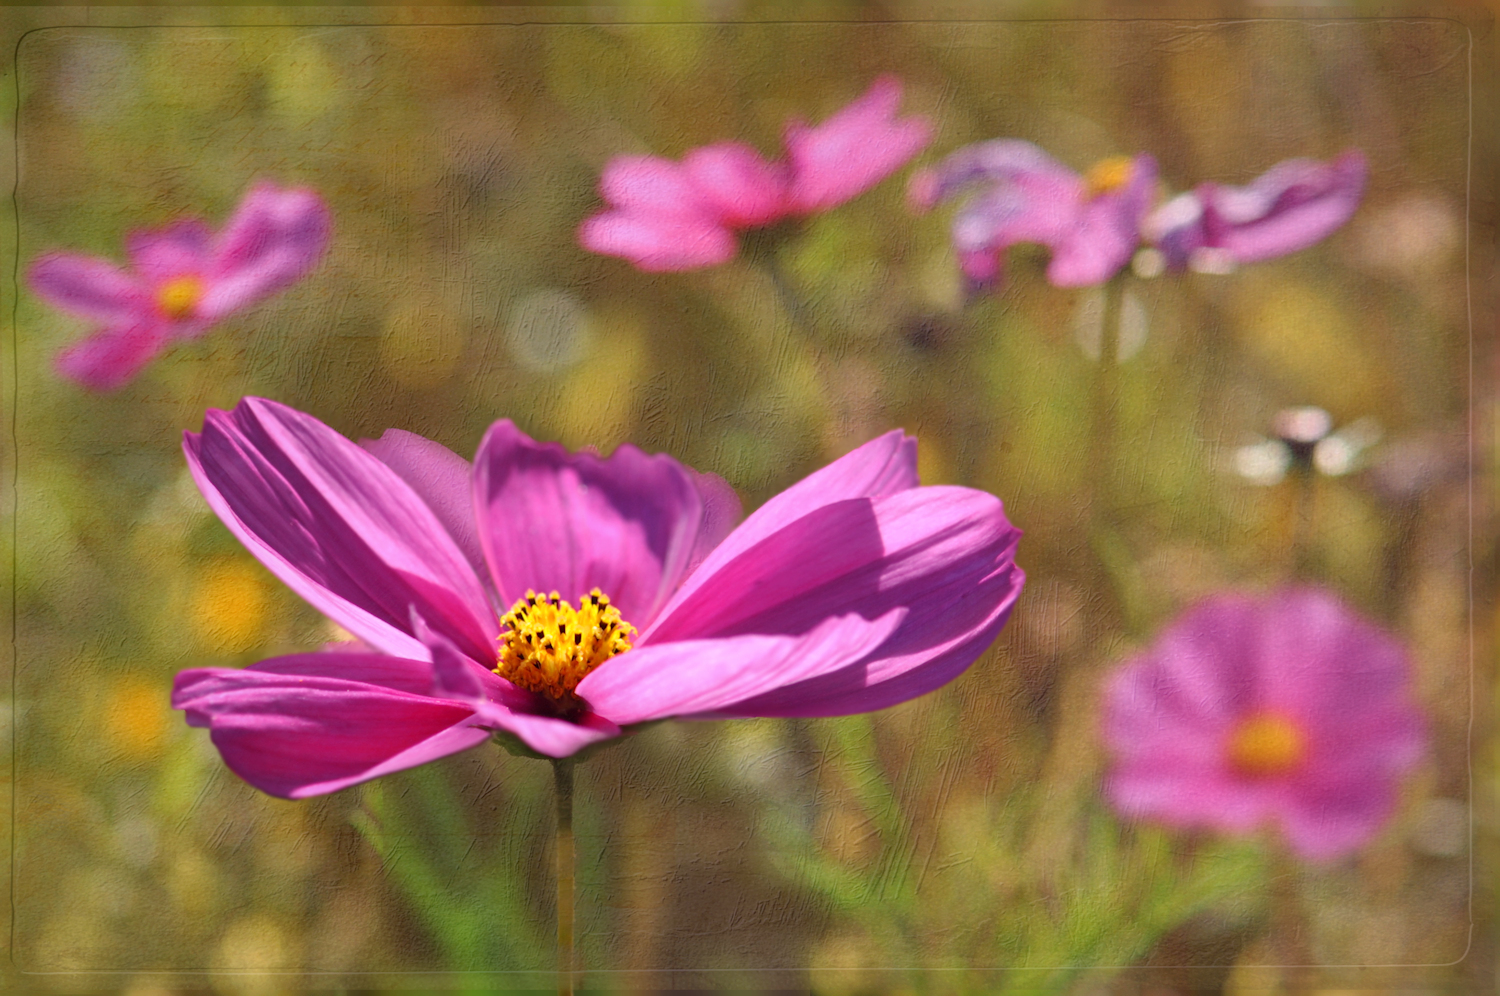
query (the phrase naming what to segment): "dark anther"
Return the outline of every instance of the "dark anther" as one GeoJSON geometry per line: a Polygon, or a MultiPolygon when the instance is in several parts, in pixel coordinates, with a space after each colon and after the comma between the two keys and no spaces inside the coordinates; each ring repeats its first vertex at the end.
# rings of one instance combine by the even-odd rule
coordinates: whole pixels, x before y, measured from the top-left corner
{"type": "Polygon", "coordinates": [[[575,646],[579,646],[581,643],[581,633],[575,633],[575,638],[574,640],[575,646]]]}

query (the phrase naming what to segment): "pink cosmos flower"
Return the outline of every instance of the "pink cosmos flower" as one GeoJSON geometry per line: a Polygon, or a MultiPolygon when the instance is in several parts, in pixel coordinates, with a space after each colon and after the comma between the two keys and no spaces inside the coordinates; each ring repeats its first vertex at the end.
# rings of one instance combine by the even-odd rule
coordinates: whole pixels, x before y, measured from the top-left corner
{"type": "Polygon", "coordinates": [[[1358,150],[1350,150],[1328,163],[1296,158],[1278,164],[1242,188],[1206,183],[1163,204],[1149,215],[1143,226],[1146,236],[1163,253],[1167,266],[1176,269],[1190,267],[1215,273],[1240,264],[1274,258],[1307,248],[1327,237],[1350,219],[1362,198],[1367,170],[1365,158],[1358,150]]]}
{"type": "Polygon", "coordinates": [[[1296,587],[1260,599],[1224,594],[1197,605],[1168,627],[1150,648],[1121,667],[1107,683],[1103,735],[1115,759],[1104,792],[1121,814],[1186,828],[1205,827],[1242,835],[1265,823],[1277,823],[1293,851],[1310,860],[1328,860],[1350,852],[1370,840],[1393,812],[1398,778],[1416,764],[1425,748],[1424,722],[1411,701],[1409,662],[1397,639],[1354,613],[1328,591],[1296,587]]]}
{"type": "Polygon", "coordinates": [[[131,232],[125,240],[129,267],[123,270],[108,260],[66,253],[49,253],[39,258],[29,269],[28,281],[33,292],[56,308],[101,323],[104,328],[58,354],[57,372],[94,390],[105,391],[120,387],[174,340],[196,338],[231,313],[247,307],[298,280],[316,264],[326,248],[330,227],[329,211],[317,193],[306,189],[279,190],[268,182],[254,185],[217,236],[201,220],[181,220],[160,230],[131,232]]]}
{"type": "Polygon", "coordinates": [[[786,161],[768,162],[751,147],[730,141],[690,150],[680,163],[659,156],[619,156],[609,162],[600,178],[600,194],[612,208],[585,220],[579,231],[581,245],[592,252],[623,257],[645,271],[680,271],[725,263],[738,252],[735,231],[768,225],[787,217],[819,213],[845,202],[874,186],[916,155],[930,140],[931,125],[922,117],[894,118],[901,98],[901,83],[892,77],[881,77],[860,97],[815,128],[793,120],[785,131],[786,161]]]}
{"type": "Polygon", "coordinates": [[[608,457],[535,442],[505,419],[491,426],[472,465],[438,444],[397,429],[357,446],[310,416],[264,399],[246,398],[231,412],[208,411],[202,433],[185,435],[190,470],[211,507],[257,558],[309,602],[363,642],[361,647],[273,658],[244,669],[198,669],[179,673],[172,700],[194,726],[207,726],[228,767],[263,792],[293,798],[322,794],[462,750],[503,729],[541,753],[563,758],[636,724],[667,717],[829,716],[880,709],[936,689],[965,670],[995,639],[1024,581],[1012,558],[1019,533],[988,493],[959,487],[918,487],[914,441],[897,431],[871,441],[770,500],[737,527],[739,500],[721,479],[625,444],[608,457]]]}
{"type": "Polygon", "coordinates": [[[1147,154],[1106,158],[1080,176],[1030,142],[1002,139],[973,144],[951,154],[937,166],[914,174],[908,191],[912,206],[923,211],[966,192],[978,190],[957,210],[951,234],[963,273],[978,288],[992,287],[1000,280],[1004,251],[1016,243],[1033,242],[1047,246],[1053,253],[1046,272],[1049,282],[1062,288],[1103,284],[1129,262],[1140,242],[1140,226],[1155,196],[1157,175],[1156,161],[1147,154]]]}

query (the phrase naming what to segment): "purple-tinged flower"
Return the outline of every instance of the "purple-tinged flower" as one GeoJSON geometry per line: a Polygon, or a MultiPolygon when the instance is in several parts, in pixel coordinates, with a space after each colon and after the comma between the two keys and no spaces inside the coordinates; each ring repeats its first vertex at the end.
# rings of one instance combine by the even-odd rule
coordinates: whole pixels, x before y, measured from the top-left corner
{"type": "Polygon", "coordinates": [[[1225,272],[1236,265],[1270,259],[1305,249],[1327,237],[1350,219],[1362,198],[1367,170],[1365,158],[1358,150],[1349,150],[1328,163],[1307,159],[1282,161],[1244,187],[1205,183],[1166,202],[1149,215],[1143,227],[1146,238],[1163,254],[1167,266],[1176,269],[1189,267],[1207,272],[1225,272]]]}
{"type": "Polygon", "coordinates": [[[535,442],[505,419],[489,428],[472,466],[440,445],[398,429],[358,446],[311,417],[271,401],[247,397],[232,412],[208,411],[202,433],[185,435],[190,470],[212,509],[262,563],[365,646],[272,658],[243,669],[199,669],[179,673],[172,701],[194,726],[207,726],[228,767],[265,793],[294,798],[326,793],[473,746],[502,729],[541,753],[563,758],[636,724],[668,717],[831,716],[879,709],[921,695],[955,678],[991,645],[1025,580],[1012,559],[1018,535],[995,496],[962,487],[918,487],[914,441],[896,430],[867,443],[770,500],[736,528],[739,500],[721,479],[625,444],[608,457],[535,442]]]}
{"type": "Polygon", "coordinates": [[[196,338],[234,311],[248,307],[298,280],[316,264],[326,249],[331,224],[328,209],[317,193],[306,189],[281,190],[266,182],[252,187],[221,231],[215,235],[201,220],[181,220],[162,229],[132,232],[126,237],[127,268],[123,269],[108,260],[66,253],[48,253],[34,262],[27,277],[32,291],[56,308],[98,322],[104,328],[62,351],[55,360],[58,373],[96,391],[114,390],[132,379],[146,363],[175,340],[196,338]]]}
{"type": "Polygon", "coordinates": [[[653,272],[686,270],[725,263],[739,252],[735,232],[830,209],[873,187],[915,156],[930,140],[931,125],[922,117],[895,118],[901,95],[901,83],[892,77],[881,77],[860,97],[818,126],[791,121],[785,132],[786,162],[768,162],[756,150],[740,143],[719,143],[689,151],[680,163],[658,156],[619,156],[607,163],[598,190],[611,209],[588,218],[579,229],[580,243],[589,251],[626,258],[640,269],[653,272]]]}
{"type": "Polygon", "coordinates": [[[955,215],[951,234],[962,271],[976,287],[990,287],[1000,281],[1004,250],[1020,242],[1040,243],[1052,250],[1046,278],[1057,287],[1078,287],[1104,283],[1129,262],[1140,241],[1141,224],[1155,196],[1157,177],[1156,161],[1147,154],[1106,158],[1080,176],[1033,144],[1022,140],[1001,139],[972,144],[951,154],[935,167],[917,172],[908,188],[912,205],[921,211],[974,190],[955,215]]]}
{"type": "Polygon", "coordinates": [[[1411,700],[1409,659],[1394,636],[1357,615],[1329,591],[1294,587],[1260,598],[1223,594],[1195,606],[1166,628],[1150,648],[1122,666],[1107,683],[1103,735],[1114,759],[1104,793],[1123,815],[1185,828],[1210,828],[1243,835],[1266,823],[1277,823],[1292,851],[1310,860],[1327,860],[1349,853],[1369,841],[1393,813],[1399,777],[1417,763],[1425,748],[1424,722],[1411,700]]]}

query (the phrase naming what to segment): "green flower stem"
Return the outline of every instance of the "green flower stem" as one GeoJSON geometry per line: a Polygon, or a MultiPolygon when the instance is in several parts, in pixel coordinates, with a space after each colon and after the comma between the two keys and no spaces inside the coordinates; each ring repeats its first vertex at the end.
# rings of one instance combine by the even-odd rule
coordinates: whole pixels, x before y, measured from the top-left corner
{"type": "Polygon", "coordinates": [[[1101,320],[1100,354],[1094,382],[1091,451],[1091,470],[1095,473],[1091,513],[1096,523],[1107,522],[1114,512],[1113,501],[1115,433],[1119,400],[1118,369],[1124,276],[1117,276],[1105,284],[1101,320]]]}
{"type": "Polygon", "coordinates": [[[766,254],[759,265],[763,272],[767,274],[776,291],[783,310],[790,320],[790,324],[806,338],[812,339],[816,322],[809,308],[803,301],[784,272],[781,264],[774,255],[766,254]]]}
{"type": "Polygon", "coordinates": [[[557,885],[558,892],[557,913],[558,983],[559,996],[573,996],[574,950],[574,846],[572,820],[573,812],[573,758],[561,758],[552,760],[555,786],[557,822],[556,833],[557,885]]]}
{"type": "Polygon", "coordinates": [[[1307,580],[1313,573],[1311,541],[1315,511],[1315,500],[1316,476],[1311,467],[1297,466],[1288,477],[1292,489],[1290,515],[1290,540],[1291,572],[1294,578],[1307,580]]]}
{"type": "Polygon", "coordinates": [[[818,324],[808,305],[797,291],[784,269],[779,250],[782,245],[800,233],[802,224],[796,222],[784,222],[780,224],[753,230],[745,235],[742,242],[742,259],[766,275],[772,284],[782,309],[795,329],[805,337],[811,339],[818,324]]]}
{"type": "MultiPolygon", "coordinates": [[[[1126,277],[1119,274],[1104,286],[1100,338],[1100,351],[1093,386],[1089,473],[1089,534],[1096,551],[1121,547],[1116,519],[1117,503],[1115,494],[1118,409],[1119,405],[1119,353],[1123,294],[1126,277]]],[[[1107,562],[1101,566],[1099,604],[1103,607],[1104,621],[1118,625],[1127,615],[1129,592],[1122,590],[1119,576],[1107,562]]]]}

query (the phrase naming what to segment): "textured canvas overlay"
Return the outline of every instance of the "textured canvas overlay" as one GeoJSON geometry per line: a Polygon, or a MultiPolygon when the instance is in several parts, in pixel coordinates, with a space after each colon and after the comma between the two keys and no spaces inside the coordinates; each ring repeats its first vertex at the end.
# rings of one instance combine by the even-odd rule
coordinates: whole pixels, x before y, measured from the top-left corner
{"type": "Polygon", "coordinates": [[[818,10],[707,2],[659,8],[12,8],[0,14],[11,42],[4,493],[11,688],[10,984],[34,990],[781,989],[838,993],[1444,987],[1493,985],[1493,428],[1487,142],[1490,24],[1475,15],[1394,17],[1352,6],[1239,18],[847,5],[818,10]]]}

